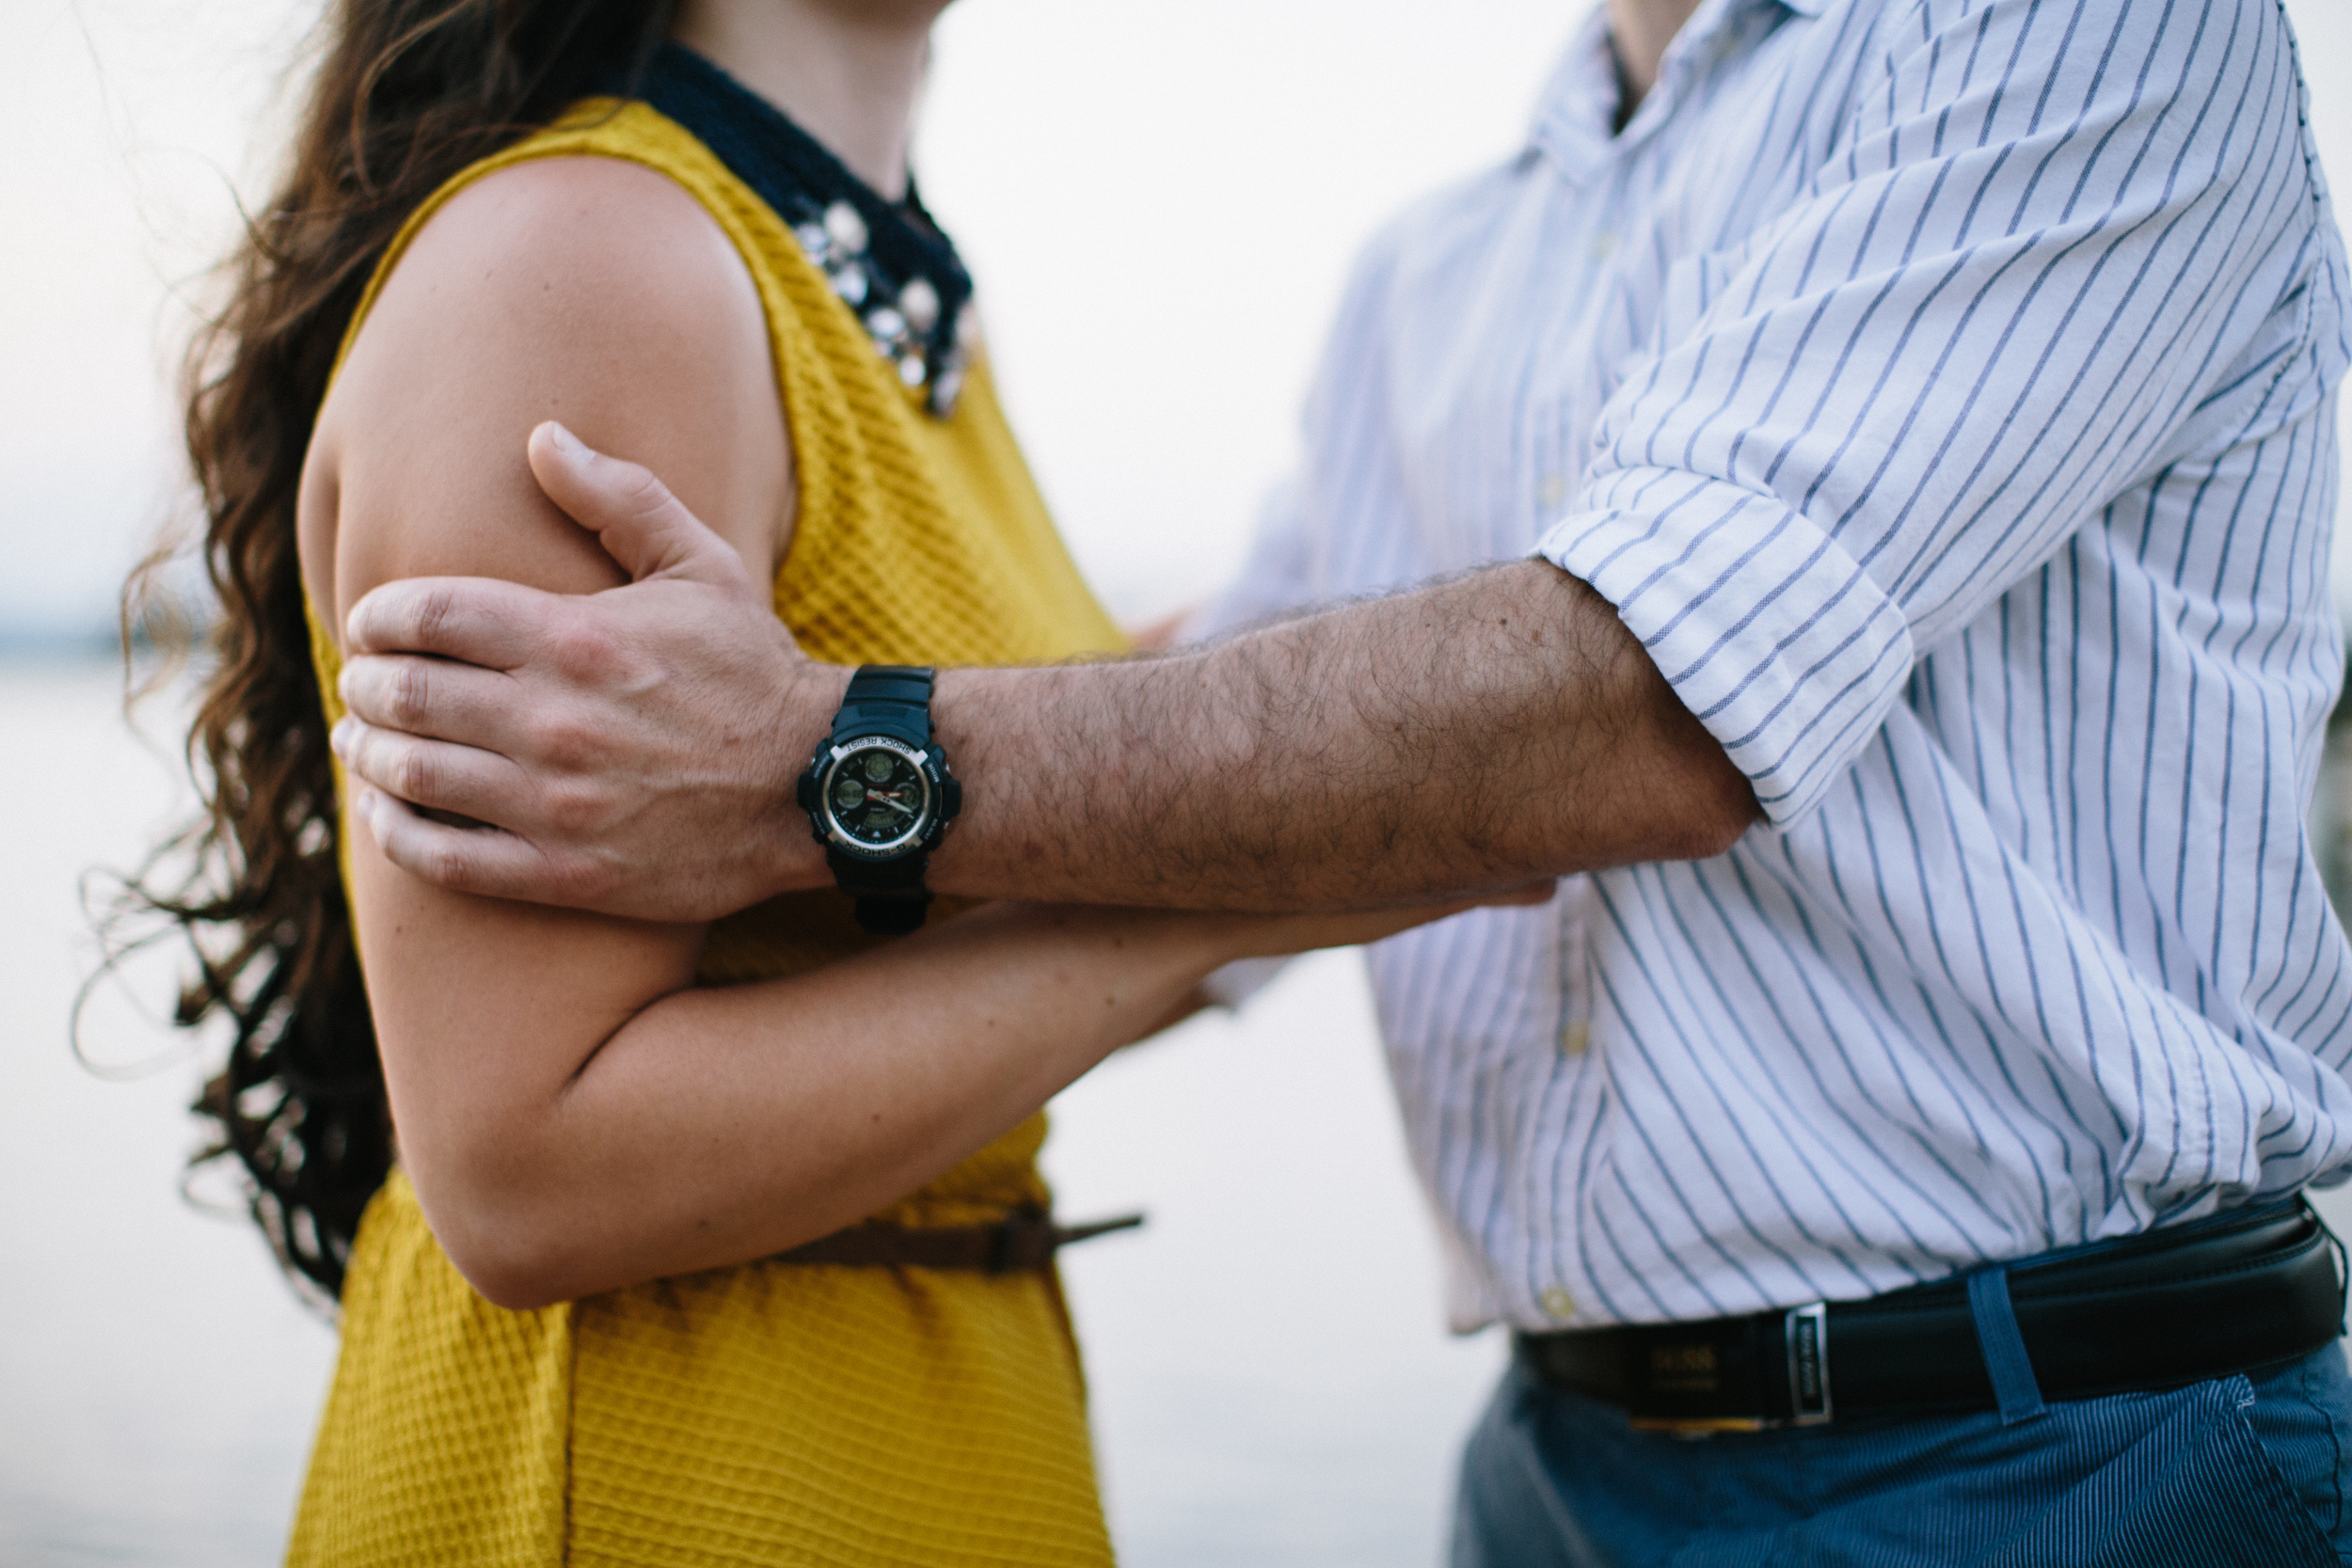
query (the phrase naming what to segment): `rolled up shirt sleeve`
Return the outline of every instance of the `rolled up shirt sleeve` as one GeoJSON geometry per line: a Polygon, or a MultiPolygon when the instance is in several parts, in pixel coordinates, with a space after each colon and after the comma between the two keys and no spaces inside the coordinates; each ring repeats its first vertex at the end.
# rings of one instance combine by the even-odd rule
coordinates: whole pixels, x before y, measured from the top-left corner
{"type": "Polygon", "coordinates": [[[1806,194],[1740,243],[1661,267],[1656,336],[1629,365],[1596,423],[1581,487],[1537,551],[1607,597],[1683,700],[1749,778],[1772,823],[1802,819],[1872,738],[1924,651],[1970,624],[2120,496],[2185,455],[2229,441],[2233,389],[2284,370],[2249,353],[2296,303],[2252,282],[2280,277],[2280,247],[2311,246],[2317,188],[2304,136],[2230,134],[2231,116],[2296,112],[2301,95],[2282,29],[2237,25],[2245,8],[2104,4],[2076,7],[2001,0],[1985,7],[1890,7],[1882,77],[1853,98],[1865,106],[1831,139],[1806,194]]]}
{"type": "Polygon", "coordinates": [[[1640,475],[1620,474],[1587,494],[1601,505],[1567,519],[1545,540],[1544,554],[1611,601],[1682,700],[1747,776],[1769,820],[1786,822],[1800,816],[1892,705],[1914,662],[1911,630],[1900,610],[1835,538],[1796,512],[1759,497],[1682,475],[1659,476],[1659,484],[1679,484],[1680,499],[1647,498],[1651,505],[1608,506],[1610,497],[1637,498],[1640,475]]]}

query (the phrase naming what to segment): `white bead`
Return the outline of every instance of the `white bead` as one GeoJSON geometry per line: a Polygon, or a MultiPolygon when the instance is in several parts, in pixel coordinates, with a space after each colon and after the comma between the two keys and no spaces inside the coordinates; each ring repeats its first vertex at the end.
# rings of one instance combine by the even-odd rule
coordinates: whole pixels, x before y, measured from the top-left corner
{"type": "Polygon", "coordinates": [[[821,265],[827,261],[832,247],[826,231],[820,225],[809,223],[798,226],[794,231],[797,241],[811,260],[821,265]]]}
{"type": "Polygon", "coordinates": [[[906,321],[898,311],[888,307],[882,307],[868,314],[865,322],[871,335],[881,343],[893,344],[906,334],[906,321]]]}
{"type": "Polygon", "coordinates": [[[860,306],[868,294],[868,283],[864,268],[852,265],[831,274],[831,280],[834,293],[851,307],[860,306]]]}
{"type": "Polygon", "coordinates": [[[865,221],[855,208],[847,201],[837,201],[826,209],[823,217],[824,229],[830,238],[847,251],[854,253],[865,251],[868,243],[868,232],[865,221]]]}
{"type": "Polygon", "coordinates": [[[931,411],[942,419],[952,413],[962,385],[963,373],[961,369],[952,366],[943,370],[932,385],[930,401],[931,411]]]}
{"type": "Polygon", "coordinates": [[[901,381],[909,388],[920,388],[926,378],[927,368],[921,356],[910,354],[898,360],[898,368],[901,381]]]}
{"type": "Polygon", "coordinates": [[[899,292],[898,305],[914,331],[927,335],[937,323],[940,309],[940,301],[937,292],[928,280],[918,277],[909,280],[899,292]]]}

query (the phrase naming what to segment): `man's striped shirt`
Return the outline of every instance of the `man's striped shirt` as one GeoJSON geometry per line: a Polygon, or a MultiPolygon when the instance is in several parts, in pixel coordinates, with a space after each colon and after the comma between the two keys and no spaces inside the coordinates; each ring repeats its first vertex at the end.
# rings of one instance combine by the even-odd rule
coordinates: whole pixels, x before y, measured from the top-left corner
{"type": "Polygon", "coordinates": [[[1625,130],[1601,18],[1576,39],[1518,157],[1411,210],[1367,250],[1309,408],[1307,468],[1275,506],[1225,622],[1537,552],[1599,590],[1750,780],[1769,818],[1722,858],[1573,878],[1548,908],[1479,911],[1382,943],[1371,963],[1409,1143],[1454,1260],[1454,1321],[1546,1327],[1724,1314],[1879,1292],[1970,1266],[2192,1216],[2352,1170],[2352,953],[2320,887],[2304,817],[2344,661],[2325,570],[2336,497],[2335,388],[2347,361],[2344,259],[2309,135],[2290,32],[2275,0],[1704,0],[1625,130]]]}

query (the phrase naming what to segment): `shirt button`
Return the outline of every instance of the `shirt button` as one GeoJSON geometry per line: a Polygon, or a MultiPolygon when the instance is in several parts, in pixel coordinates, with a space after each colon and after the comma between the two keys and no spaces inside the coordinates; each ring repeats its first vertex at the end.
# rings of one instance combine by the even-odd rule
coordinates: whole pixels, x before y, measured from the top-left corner
{"type": "Polygon", "coordinates": [[[1545,1289],[1538,1299],[1545,1313],[1555,1320],[1567,1320],[1574,1316],[1576,1305],[1572,1294],[1564,1287],[1554,1285],[1545,1289]]]}
{"type": "Polygon", "coordinates": [[[1582,1055],[1588,1047],[1590,1031],[1588,1022],[1581,1021],[1567,1024],[1562,1031],[1559,1041],[1559,1047],[1563,1054],[1573,1056],[1582,1055]]]}
{"type": "Polygon", "coordinates": [[[1557,474],[1549,474],[1541,480],[1538,491],[1539,504],[1546,510],[1557,507],[1565,497],[1565,483],[1564,478],[1557,474]]]}

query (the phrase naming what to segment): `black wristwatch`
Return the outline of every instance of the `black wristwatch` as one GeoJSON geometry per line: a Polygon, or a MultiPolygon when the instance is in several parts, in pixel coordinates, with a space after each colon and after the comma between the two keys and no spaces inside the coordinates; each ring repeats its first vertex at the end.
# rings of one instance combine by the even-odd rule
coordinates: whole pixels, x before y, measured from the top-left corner
{"type": "Polygon", "coordinates": [[[797,794],[841,890],[854,899],[858,924],[882,935],[906,935],[922,926],[931,895],[923,883],[929,858],[961,807],[961,789],[932,736],[929,711],[933,681],[932,669],[869,665],[856,671],[829,736],[798,783],[797,794]]]}

